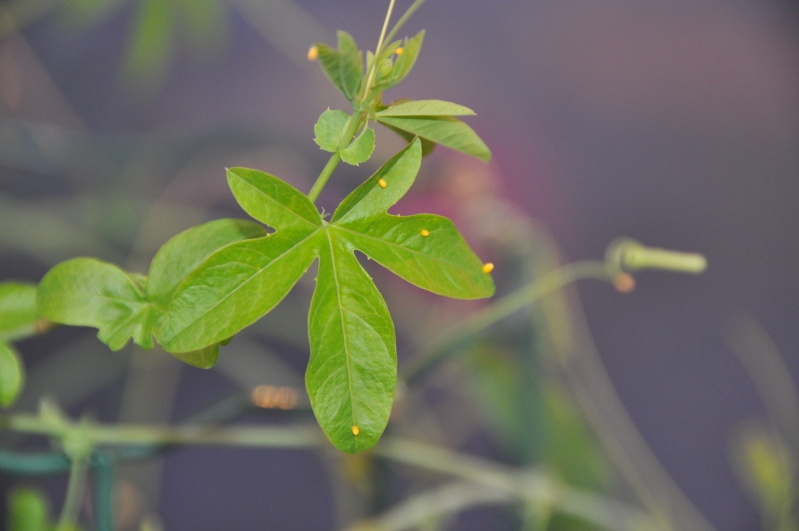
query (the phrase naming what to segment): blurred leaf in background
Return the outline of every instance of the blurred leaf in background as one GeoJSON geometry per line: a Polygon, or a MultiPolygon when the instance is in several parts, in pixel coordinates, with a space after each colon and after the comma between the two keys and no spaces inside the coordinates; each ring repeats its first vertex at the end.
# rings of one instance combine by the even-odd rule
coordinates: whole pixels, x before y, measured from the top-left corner
{"type": "Polygon", "coordinates": [[[734,463],[742,484],[758,506],[761,512],[763,529],[778,531],[799,531],[799,522],[796,518],[794,506],[797,494],[795,481],[796,473],[795,455],[776,431],[767,429],[761,426],[743,426],[734,434],[732,447],[734,463]]]}
{"type": "Polygon", "coordinates": [[[125,84],[145,94],[150,93],[162,83],[174,63],[177,50],[184,49],[194,61],[205,61],[221,57],[226,43],[229,26],[227,7],[224,0],[68,0],[59,3],[45,0],[17,0],[6,4],[6,11],[11,17],[0,26],[0,34],[25,25],[47,15],[53,15],[62,28],[74,32],[82,32],[106,22],[122,10],[129,10],[126,51],[121,74],[125,84]]]}
{"type": "Polygon", "coordinates": [[[43,494],[36,490],[29,488],[17,488],[10,493],[8,497],[8,516],[7,529],[17,531],[49,531],[53,527],[49,520],[50,509],[48,500],[43,494]]]}

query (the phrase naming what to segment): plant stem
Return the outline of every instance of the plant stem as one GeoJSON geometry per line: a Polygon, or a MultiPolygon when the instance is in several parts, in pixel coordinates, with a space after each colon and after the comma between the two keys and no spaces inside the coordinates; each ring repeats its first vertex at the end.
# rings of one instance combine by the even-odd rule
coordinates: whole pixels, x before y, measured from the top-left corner
{"type": "Polygon", "coordinates": [[[318,197],[328,180],[339,163],[341,159],[338,151],[332,155],[320,174],[307,196],[311,201],[315,203],[318,197]]]}
{"type": "Polygon", "coordinates": [[[369,71],[368,78],[361,96],[362,101],[366,100],[378,66],[379,59],[387,29],[394,6],[396,0],[390,0],[389,5],[377,45],[375,51],[374,61],[373,61],[369,71]]]}
{"type": "Polygon", "coordinates": [[[70,471],[66,496],[58,522],[56,527],[56,531],[66,531],[73,528],[77,522],[86,482],[86,475],[88,467],[88,460],[84,457],[77,456],[71,460],[70,471]]]}
{"type": "Polygon", "coordinates": [[[406,11],[401,17],[386,37],[385,41],[391,42],[394,37],[404,24],[426,0],[416,0],[406,11]]]}
{"type": "MultiPolygon", "coordinates": [[[[87,431],[94,446],[109,445],[127,446],[148,445],[154,446],[175,444],[192,445],[221,445],[263,447],[303,447],[316,446],[324,440],[320,430],[311,426],[299,426],[287,428],[257,427],[238,427],[223,429],[205,425],[188,425],[177,427],[160,427],[147,425],[127,424],[106,425],[93,423],[87,431]]],[[[63,436],[66,430],[54,428],[52,424],[34,415],[14,415],[4,418],[0,417],[0,429],[8,429],[16,432],[58,437],[63,436]]]]}
{"type": "Polygon", "coordinates": [[[414,363],[400,375],[408,383],[417,379],[448,355],[455,344],[483,330],[500,320],[575,281],[585,279],[612,280],[612,275],[608,272],[605,262],[591,260],[571,263],[554,270],[498,300],[458,324],[453,326],[432,341],[415,359],[414,363]]]}
{"type": "MultiPolygon", "coordinates": [[[[651,521],[650,517],[636,508],[602,496],[578,490],[561,484],[545,473],[533,470],[516,471],[512,468],[450,450],[394,437],[385,437],[372,451],[373,455],[396,462],[460,478],[501,492],[513,498],[553,506],[565,512],[610,529],[654,529],[645,525],[651,521]]],[[[180,444],[185,445],[216,445],[269,448],[313,448],[327,446],[327,441],[317,426],[305,425],[278,427],[234,427],[221,429],[205,426],[166,427],[142,425],[112,425],[92,424],[85,427],[85,435],[89,437],[94,446],[113,445],[123,446],[180,444]]],[[[76,521],[85,484],[87,459],[76,459],[72,461],[67,497],[59,524],[62,528],[76,521]]],[[[60,437],[69,432],[71,426],[56,426],[34,415],[15,415],[0,418],[0,427],[23,433],[60,437]]]]}
{"type": "Polygon", "coordinates": [[[624,529],[655,529],[649,516],[637,509],[625,505],[620,502],[566,486],[544,473],[529,469],[520,471],[479,458],[431,445],[386,436],[374,449],[373,453],[381,457],[415,467],[461,478],[535,504],[542,504],[595,523],[607,529],[617,531],[624,529]]]}

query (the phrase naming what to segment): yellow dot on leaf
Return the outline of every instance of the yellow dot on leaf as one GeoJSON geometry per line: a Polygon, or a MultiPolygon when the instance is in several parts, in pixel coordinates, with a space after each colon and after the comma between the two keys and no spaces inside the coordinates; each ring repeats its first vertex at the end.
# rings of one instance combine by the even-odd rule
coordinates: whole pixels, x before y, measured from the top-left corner
{"type": "Polygon", "coordinates": [[[318,58],[319,54],[319,50],[316,46],[312,46],[308,51],[307,56],[308,61],[314,61],[318,58]]]}
{"type": "Polygon", "coordinates": [[[430,233],[429,232],[427,229],[423,229],[421,230],[421,234],[424,238],[425,237],[429,236],[430,233]]]}
{"type": "Polygon", "coordinates": [[[387,186],[387,182],[382,178],[381,177],[378,181],[379,186],[382,188],[386,188],[387,186]]]}
{"type": "Polygon", "coordinates": [[[404,52],[404,48],[403,47],[399,47],[395,50],[395,54],[399,56],[400,54],[401,56],[404,52]]]}
{"type": "Polygon", "coordinates": [[[354,436],[357,436],[360,432],[359,427],[357,426],[353,426],[352,428],[352,432],[354,436]]]}
{"type": "Polygon", "coordinates": [[[486,274],[487,274],[492,272],[494,268],[494,264],[490,262],[486,262],[482,267],[482,272],[486,274]]]}

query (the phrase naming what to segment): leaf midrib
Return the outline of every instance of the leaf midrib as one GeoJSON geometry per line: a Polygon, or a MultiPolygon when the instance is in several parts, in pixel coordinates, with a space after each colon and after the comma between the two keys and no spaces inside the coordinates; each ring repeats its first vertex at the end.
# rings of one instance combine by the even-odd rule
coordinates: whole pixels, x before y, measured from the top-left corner
{"type": "Polygon", "coordinates": [[[344,307],[342,300],[339,280],[338,269],[335,258],[335,252],[330,230],[326,230],[326,235],[330,253],[330,259],[339,313],[338,311],[342,333],[342,340],[344,347],[348,387],[350,401],[351,421],[351,425],[355,427],[356,423],[354,412],[352,372],[350,365],[350,352],[346,329],[344,321],[344,307]]]}

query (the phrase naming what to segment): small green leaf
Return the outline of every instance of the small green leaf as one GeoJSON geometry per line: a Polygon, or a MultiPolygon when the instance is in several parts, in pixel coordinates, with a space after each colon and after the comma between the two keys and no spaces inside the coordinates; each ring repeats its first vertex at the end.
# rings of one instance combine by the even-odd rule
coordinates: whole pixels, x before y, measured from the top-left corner
{"type": "Polygon", "coordinates": [[[197,350],[187,352],[175,353],[170,353],[171,355],[187,364],[198,368],[205,369],[213,367],[217,362],[219,355],[219,344],[214,344],[207,347],[197,350]]]}
{"type": "Polygon", "coordinates": [[[363,73],[363,57],[353,37],[348,33],[344,31],[338,31],[337,34],[339,52],[341,57],[339,66],[340,70],[340,77],[342,85],[342,90],[347,99],[351,101],[356,93],[363,73]]]}
{"type": "Polygon", "coordinates": [[[113,264],[90,258],[76,258],[61,263],[51,268],[39,284],[37,300],[40,314],[51,321],[76,326],[91,326],[99,329],[98,338],[113,350],[120,350],[132,336],[147,349],[148,334],[143,328],[149,306],[141,289],[128,274],[113,264]]]}
{"type": "Polygon", "coordinates": [[[261,171],[244,168],[230,168],[227,173],[228,183],[234,195],[242,208],[251,216],[261,222],[278,230],[291,230],[305,233],[321,226],[321,218],[317,209],[309,199],[295,188],[276,177],[261,171]]]}
{"type": "Polygon", "coordinates": [[[50,531],[53,527],[49,522],[49,516],[50,508],[46,497],[41,493],[33,489],[27,488],[18,488],[13,490],[9,496],[8,504],[9,510],[7,529],[17,531],[50,531]]]}
{"type": "Polygon", "coordinates": [[[351,221],[341,221],[336,226],[341,232],[342,237],[351,242],[353,246],[403,279],[419,287],[444,296],[466,299],[490,297],[495,292],[492,277],[482,271],[483,263],[474,253],[450,220],[440,216],[425,214],[402,217],[383,214],[367,218],[357,218],[351,221]]]}
{"type": "Polygon", "coordinates": [[[265,229],[260,225],[247,220],[219,219],[188,229],[169,240],[156,254],[151,264],[146,288],[147,298],[164,310],[168,304],[176,287],[187,275],[212,254],[228,244],[247,239],[262,237],[266,235],[265,229]]]}
{"type": "Polygon", "coordinates": [[[174,49],[172,26],[174,8],[171,2],[163,2],[159,0],[142,0],[138,6],[128,47],[127,56],[124,67],[127,74],[132,80],[141,84],[141,88],[147,88],[151,89],[164,78],[173,57],[174,49]]]}
{"type": "Polygon", "coordinates": [[[391,410],[396,379],[396,351],[393,324],[384,300],[370,278],[359,264],[350,247],[330,233],[320,256],[319,273],[309,315],[309,333],[311,348],[311,356],[306,374],[306,385],[314,412],[320,425],[333,444],[340,450],[351,453],[366,450],[375,444],[384,430],[391,410]]]}
{"type": "Polygon", "coordinates": [[[326,109],[320,116],[314,127],[315,136],[314,140],[324,151],[334,152],[338,151],[340,145],[350,119],[350,115],[340,110],[336,110],[326,109]]]}
{"type": "Polygon", "coordinates": [[[0,407],[8,407],[12,405],[23,388],[24,382],[24,368],[18,354],[12,346],[0,341],[0,407]]]}
{"type": "Polygon", "coordinates": [[[474,111],[464,106],[450,102],[439,100],[408,100],[395,104],[393,104],[377,112],[376,116],[380,117],[415,116],[454,116],[475,115],[474,111]]]}
{"type": "Polygon", "coordinates": [[[421,149],[419,141],[414,141],[384,164],[376,173],[347,196],[340,204],[331,218],[331,222],[342,220],[369,217],[375,214],[384,212],[398,201],[408,190],[413,183],[420,167],[421,161],[421,149]],[[379,185],[381,180],[386,184],[385,188],[379,185]]]}
{"type": "MultiPolygon", "coordinates": [[[[421,30],[417,35],[410,39],[406,38],[402,46],[403,53],[397,56],[390,74],[385,79],[381,81],[381,88],[386,89],[393,87],[403,80],[409,73],[414,66],[420,52],[425,34],[425,30],[421,30]]],[[[391,52],[393,53],[396,47],[391,52]]]]}
{"type": "Polygon", "coordinates": [[[386,125],[406,132],[476,157],[486,161],[490,161],[491,155],[490,150],[474,131],[468,125],[454,117],[448,116],[381,116],[376,116],[377,121],[386,125]]]}
{"type": "Polygon", "coordinates": [[[36,286],[31,284],[8,282],[0,284],[0,341],[12,341],[31,336],[36,334],[36,325],[38,318],[38,313],[36,303],[36,286]]]}
{"type": "Polygon", "coordinates": [[[369,160],[375,148],[375,137],[374,130],[367,127],[348,147],[340,151],[341,159],[348,164],[357,166],[369,160]]]}
{"type": "Polygon", "coordinates": [[[363,72],[363,57],[351,35],[340,30],[337,34],[338,40],[338,50],[320,42],[315,45],[319,52],[318,58],[321,67],[328,77],[349,101],[353,101],[358,89],[363,72]]]}

